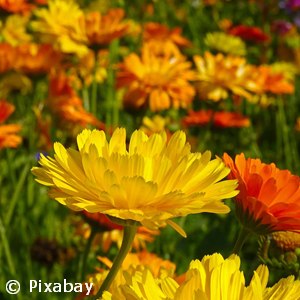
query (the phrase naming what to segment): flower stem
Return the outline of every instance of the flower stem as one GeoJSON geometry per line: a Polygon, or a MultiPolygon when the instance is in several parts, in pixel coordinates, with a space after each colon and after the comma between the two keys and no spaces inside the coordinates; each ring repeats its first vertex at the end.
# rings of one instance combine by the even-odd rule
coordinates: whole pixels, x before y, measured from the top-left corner
{"type": "Polygon", "coordinates": [[[79,274],[81,275],[80,280],[83,281],[86,272],[86,268],[88,255],[90,251],[92,243],[97,232],[97,230],[93,227],[92,227],[90,235],[86,244],[85,247],[80,263],[80,267],[79,269],[81,270],[79,274]]]}
{"type": "Polygon", "coordinates": [[[242,227],[240,231],[234,247],[233,249],[233,253],[238,254],[241,250],[245,242],[251,233],[252,232],[248,229],[244,227],[242,227]]]}
{"type": "Polygon", "coordinates": [[[107,276],[101,286],[95,298],[93,299],[96,299],[101,298],[102,294],[105,290],[108,290],[115,277],[121,266],[130,249],[137,230],[137,226],[135,225],[128,225],[124,227],[124,231],[122,243],[121,247],[118,254],[115,258],[113,262],[113,264],[107,276]]]}

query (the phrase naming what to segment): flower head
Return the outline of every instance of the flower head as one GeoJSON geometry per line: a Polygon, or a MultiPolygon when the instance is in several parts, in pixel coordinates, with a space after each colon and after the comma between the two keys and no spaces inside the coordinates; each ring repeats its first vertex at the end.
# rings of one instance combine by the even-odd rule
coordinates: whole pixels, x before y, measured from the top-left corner
{"type": "Polygon", "coordinates": [[[270,37],[262,31],[259,27],[242,25],[238,25],[238,26],[233,27],[229,30],[229,34],[240,37],[241,38],[247,41],[258,42],[256,43],[269,41],[270,37]]]}
{"type": "Polygon", "coordinates": [[[0,0],[0,9],[2,9],[8,12],[13,13],[27,13],[33,9],[35,5],[29,4],[27,0],[0,0]]]}
{"type": "Polygon", "coordinates": [[[172,44],[172,48],[157,48],[152,47],[156,45],[151,43],[143,45],[141,57],[133,53],[126,57],[123,63],[119,65],[119,70],[117,76],[117,88],[126,87],[124,102],[125,106],[137,108],[149,105],[151,110],[155,111],[167,109],[171,107],[179,108],[180,107],[186,107],[192,102],[195,92],[193,86],[188,82],[196,77],[191,68],[191,63],[187,61],[185,57],[179,54],[178,49],[172,44]],[[175,48],[177,51],[173,51],[175,48]]]}
{"type": "Polygon", "coordinates": [[[272,233],[272,238],[275,242],[277,246],[281,249],[285,251],[292,251],[298,248],[300,248],[300,231],[295,232],[287,231],[278,231],[272,233]]]}
{"type": "Polygon", "coordinates": [[[74,125],[78,125],[84,127],[90,124],[98,127],[103,129],[104,125],[93,115],[84,109],[82,100],[79,97],[76,92],[72,87],[70,78],[63,73],[51,75],[50,81],[49,92],[49,96],[47,100],[47,103],[54,114],[58,116],[64,125],[71,125],[72,128],[74,125]]]}
{"type": "Polygon", "coordinates": [[[196,55],[194,58],[197,70],[197,79],[196,86],[201,99],[207,99],[215,101],[219,101],[226,98],[231,94],[243,97],[249,100],[252,96],[251,92],[257,90],[255,79],[250,77],[252,67],[246,63],[245,58],[230,55],[226,56],[220,53],[216,55],[214,55],[206,51],[203,57],[196,55]]]}
{"type": "Polygon", "coordinates": [[[162,226],[167,223],[176,227],[170,218],[203,212],[226,213],[230,210],[221,200],[236,195],[236,181],[221,181],[229,172],[220,159],[211,159],[211,152],[199,153],[190,153],[190,145],[186,143],[186,135],[180,131],[176,132],[167,143],[166,133],[154,134],[149,137],[140,130],[135,131],[131,137],[128,151],[126,147],[126,129],[116,129],[108,143],[104,131],[92,130],[84,130],[77,138],[78,150],[66,149],[59,143],[54,143],[55,158],[41,156],[40,163],[41,167],[36,167],[32,169],[37,181],[42,184],[50,187],[49,195],[56,200],[74,210],[86,210],[90,212],[100,212],[121,219],[137,221],[150,229],[162,226]]]}
{"type": "Polygon", "coordinates": [[[98,12],[91,12],[86,14],[85,19],[86,33],[90,44],[99,44],[103,45],[108,44],[113,40],[122,36],[126,33],[129,26],[126,22],[123,21],[124,14],[124,10],[120,9],[110,9],[106,15],[101,15],[101,13],[97,11],[98,12]]]}
{"type": "Polygon", "coordinates": [[[269,272],[266,266],[260,265],[254,272],[249,285],[245,285],[245,278],[243,273],[240,269],[240,259],[236,254],[224,259],[220,254],[216,253],[215,254],[206,256],[201,260],[194,260],[190,263],[189,270],[186,272],[184,281],[179,284],[170,276],[156,276],[147,268],[135,267],[129,272],[123,271],[125,280],[117,282],[120,284],[103,295],[103,300],[112,300],[116,299],[121,300],[129,299],[136,300],[150,300],[154,299],[163,300],[183,300],[188,299],[221,300],[272,300],[297,299],[300,291],[300,281],[291,276],[281,280],[271,287],[267,287],[269,272]]]}
{"type": "Polygon", "coordinates": [[[25,73],[34,74],[46,73],[50,71],[54,67],[58,65],[61,59],[60,53],[54,50],[52,46],[48,44],[40,44],[29,43],[25,44],[22,44],[15,47],[16,58],[14,64],[14,68],[19,71],[21,71],[25,73]]]}
{"type": "Polygon", "coordinates": [[[31,35],[29,35],[26,31],[26,27],[29,20],[29,16],[24,16],[16,14],[7,17],[5,21],[5,25],[3,27],[1,31],[1,35],[3,36],[4,41],[5,41],[14,46],[21,44],[30,42],[32,39],[31,35]]]}
{"type": "Polygon", "coordinates": [[[37,18],[38,19],[31,22],[31,26],[34,31],[39,33],[40,37],[43,42],[53,44],[58,49],[64,53],[74,53],[81,57],[89,51],[86,45],[87,39],[85,30],[84,15],[76,2],[71,0],[70,1],[56,0],[50,0],[47,8],[40,8],[35,10],[34,13],[37,18]]]}
{"type": "Polygon", "coordinates": [[[206,35],[205,39],[205,43],[211,50],[215,50],[219,52],[221,52],[225,54],[229,54],[238,56],[242,56],[246,55],[246,46],[244,42],[238,37],[234,36],[221,32],[211,32],[206,35]]]}
{"type": "Polygon", "coordinates": [[[171,29],[170,29],[166,26],[162,24],[153,22],[150,22],[145,24],[144,28],[143,37],[144,42],[155,41],[163,44],[167,42],[168,43],[173,43],[179,47],[184,47],[188,46],[192,43],[181,35],[182,30],[178,27],[171,29]]]}
{"type": "Polygon", "coordinates": [[[13,105],[9,103],[5,100],[0,100],[0,149],[9,147],[10,148],[16,148],[22,141],[22,139],[18,134],[21,129],[21,126],[16,124],[3,125],[3,124],[14,111],[15,109],[13,105]]]}
{"type": "Polygon", "coordinates": [[[211,123],[215,126],[224,128],[235,127],[237,128],[242,127],[248,127],[250,124],[250,119],[238,113],[232,112],[223,111],[203,110],[198,111],[189,111],[189,114],[183,118],[183,124],[186,126],[202,126],[211,123]]]}
{"type": "Polygon", "coordinates": [[[231,179],[238,179],[240,192],[236,197],[236,205],[238,217],[245,227],[259,234],[283,230],[287,230],[291,231],[300,230],[300,177],[293,175],[287,170],[279,170],[274,163],[268,164],[262,163],[260,159],[245,158],[244,154],[236,155],[234,162],[231,157],[225,153],[223,157],[224,162],[231,170],[229,177],[231,179]]]}

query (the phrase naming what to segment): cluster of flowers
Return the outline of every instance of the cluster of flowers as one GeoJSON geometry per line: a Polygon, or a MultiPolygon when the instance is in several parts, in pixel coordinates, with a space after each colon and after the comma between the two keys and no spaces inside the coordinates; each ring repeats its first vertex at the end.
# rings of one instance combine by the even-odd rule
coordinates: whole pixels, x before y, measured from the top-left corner
{"type": "MultiPolygon", "coordinates": [[[[0,26],[0,148],[17,147],[22,142],[20,125],[5,123],[16,107],[6,99],[13,99],[13,92],[30,93],[39,83],[38,77],[48,82],[46,96],[32,108],[40,135],[39,150],[52,151],[51,127],[64,128],[66,136],[77,137],[78,150],[65,148],[61,143],[54,143],[54,156],[40,154],[39,167],[31,168],[37,182],[49,188],[49,196],[74,211],[82,212],[82,219],[90,225],[84,233],[87,237],[93,237],[95,226],[104,251],[108,251],[112,242],[122,243],[116,260],[112,263],[106,258],[99,258],[110,270],[101,269],[89,279],[94,283],[94,296],[100,299],[296,299],[300,289],[300,281],[291,276],[280,281],[271,287],[267,287],[268,269],[263,264],[257,268],[249,284],[240,270],[240,259],[237,254],[250,234],[273,237],[283,249],[292,249],[297,239],[290,234],[300,234],[300,178],[287,170],[281,170],[274,164],[265,164],[260,159],[246,158],[243,152],[232,159],[226,152],[222,157],[212,158],[211,152],[193,152],[185,132],[168,129],[169,117],[162,117],[166,111],[183,111],[184,116],[178,122],[181,128],[211,124],[217,127],[250,127],[250,119],[239,112],[240,104],[245,101],[266,106],[277,100],[276,95],[293,94],[295,71],[289,64],[250,63],[245,56],[250,43],[256,43],[265,48],[272,38],[257,27],[231,24],[228,20],[221,20],[219,32],[208,33],[204,40],[207,50],[202,55],[183,34],[180,28],[170,28],[160,23],[150,22],[141,25],[125,18],[125,11],[119,8],[108,9],[92,4],[84,10],[73,0],[56,0],[16,1],[0,0],[0,8],[6,15],[0,26]],[[169,225],[185,238],[187,233],[172,218],[207,212],[225,214],[231,210],[222,200],[234,197],[238,219],[242,226],[233,254],[225,259],[218,253],[191,262],[187,272],[179,276],[175,274],[175,265],[145,251],[128,254],[131,246],[137,251],[141,250],[159,234],[159,229],[169,225]],[[112,107],[106,105],[104,109],[112,109],[143,112],[143,120],[128,140],[125,128],[119,128],[96,110],[94,102],[99,102],[97,89],[106,79],[119,92],[112,107]],[[138,49],[134,52],[118,44],[119,38],[129,38],[138,49]],[[231,111],[223,108],[226,101],[233,103],[231,111]],[[195,110],[195,102],[200,103],[200,109],[195,110]],[[95,92],[91,99],[87,91],[95,92]],[[97,129],[81,129],[90,126],[97,129]],[[206,104],[214,106],[208,110],[206,104]],[[190,48],[193,54],[188,56],[190,48]]],[[[208,6],[216,1],[205,1],[208,6]]]]}
{"type": "MultiPolygon", "coordinates": [[[[109,9],[102,14],[91,7],[85,10],[81,9],[75,1],[54,0],[38,1],[34,4],[24,1],[0,1],[0,8],[9,13],[0,26],[2,42],[0,46],[0,99],[9,99],[12,91],[19,90],[25,93],[32,90],[33,75],[46,75],[49,82],[48,98],[34,109],[42,139],[40,150],[48,150],[51,143],[50,134],[50,119],[46,114],[50,112],[62,127],[77,134],[78,129],[90,125],[104,130],[104,124],[98,119],[104,115],[95,111],[87,112],[88,105],[76,91],[85,89],[95,82],[99,84],[107,78],[107,70],[110,65],[116,73],[116,88],[121,90],[123,108],[139,110],[146,108],[153,112],[160,112],[172,108],[185,108],[187,116],[183,118],[181,126],[200,126],[211,123],[219,127],[246,127],[250,125],[249,118],[236,111],[224,111],[220,102],[231,97],[236,103],[242,98],[252,102],[267,105],[274,100],[272,96],[280,94],[292,94],[294,90],[294,70],[285,65],[250,65],[244,57],[246,49],[244,41],[260,43],[266,43],[271,39],[260,28],[241,25],[233,26],[227,19],[220,23],[220,32],[209,33],[205,39],[206,46],[217,54],[206,51],[203,55],[197,54],[193,55],[194,67],[192,61],[181,51],[192,46],[192,42],[182,36],[180,28],[171,29],[159,23],[149,22],[141,25],[125,18],[123,9],[109,9]],[[143,41],[139,53],[128,53],[128,49],[120,49],[124,58],[122,62],[115,61],[111,64],[108,48],[113,41],[125,35],[143,41]],[[219,103],[214,111],[203,109],[193,111],[193,104],[198,98],[205,102],[213,101],[219,103]]],[[[153,121],[160,131],[168,125],[166,121],[159,124],[153,121]]]]}
{"type": "MultiPolygon", "coordinates": [[[[132,134],[127,150],[125,129],[116,129],[108,143],[104,131],[92,130],[84,130],[77,138],[78,150],[66,149],[59,143],[54,144],[55,153],[54,158],[41,155],[40,166],[32,169],[38,183],[50,187],[49,196],[74,210],[85,210],[91,213],[107,214],[112,221],[124,226],[124,243],[133,241],[138,225],[153,230],[168,224],[184,236],[186,232],[170,219],[176,217],[205,212],[218,213],[227,213],[230,209],[220,200],[236,196],[235,204],[238,217],[243,228],[235,249],[236,253],[250,233],[261,235],[269,234],[273,232],[300,230],[300,178],[285,170],[280,170],[273,164],[264,164],[258,159],[245,158],[243,154],[237,155],[234,161],[226,152],[222,158],[211,159],[211,153],[191,153],[184,132],[178,131],[167,141],[166,133],[154,134],[149,137],[140,129],[132,134]],[[228,175],[228,180],[222,180],[228,175]]],[[[241,271],[239,257],[234,255],[224,260],[220,253],[205,257],[200,261],[192,261],[188,272],[176,280],[167,272],[152,270],[154,259],[140,259],[150,254],[143,253],[136,262],[130,262],[131,267],[114,274],[117,278],[110,289],[104,278],[110,278],[111,272],[102,271],[91,278],[92,282],[104,285],[100,293],[95,287],[94,293],[102,299],[128,299],[129,295],[133,299],[180,299],[188,295],[188,299],[218,299],[227,295],[227,299],[275,299],[283,299],[289,294],[291,300],[299,293],[300,282],[292,277],[283,279],[271,288],[266,288],[268,277],[268,269],[261,265],[254,274],[249,286],[245,286],[245,280],[241,271]],[[142,261],[149,267],[142,267],[142,261]]],[[[94,222],[105,224],[102,217],[90,215],[94,222]]],[[[120,252],[124,251],[123,243],[120,252]]]]}

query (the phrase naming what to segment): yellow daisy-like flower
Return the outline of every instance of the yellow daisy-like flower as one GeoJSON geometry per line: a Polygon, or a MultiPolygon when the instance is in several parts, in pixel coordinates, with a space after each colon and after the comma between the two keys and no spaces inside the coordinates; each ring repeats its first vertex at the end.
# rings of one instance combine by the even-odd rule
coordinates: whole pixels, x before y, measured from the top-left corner
{"type": "Polygon", "coordinates": [[[17,46],[17,45],[30,42],[32,39],[31,35],[29,35],[26,31],[26,27],[29,20],[29,16],[27,15],[22,15],[15,14],[8,16],[5,21],[5,24],[1,30],[1,34],[6,42],[13,46],[17,46]]]}
{"type": "Polygon", "coordinates": [[[127,283],[121,285],[115,290],[111,290],[104,293],[102,299],[121,300],[125,299],[138,300],[184,300],[186,299],[199,300],[283,300],[289,299],[292,300],[299,299],[300,287],[300,281],[291,276],[281,280],[272,287],[266,288],[269,272],[267,267],[262,265],[257,268],[248,286],[246,286],[243,273],[240,269],[240,258],[236,255],[232,255],[225,260],[220,254],[216,253],[209,256],[205,256],[201,261],[197,260],[191,262],[183,283],[179,284],[172,278],[167,276],[155,278],[149,269],[145,268],[137,268],[134,272],[123,274],[127,283]]]}
{"type": "Polygon", "coordinates": [[[81,57],[87,53],[88,49],[86,45],[87,41],[87,38],[85,30],[85,23],[84,14],[76,2],[71,0],[67,1],[61,0],[49,0],[47,8],[41,8],[34,11],[34,15],[38,18],[30,23],[33,30],[40,33],[42,42],[54,44],[58,49],[65,53],[74,53],[81,57]]]}
{"type": "Polygon", "coordinates": [[[224,33],[225,32],[211,32],[213,33],[208,33],[205,38],[205,43],[211,50],[215,50],[223,53],[228,54],[239,56],[243,56],[246,55],[246,46],[242,39],[238,37],[224,33]]]}
{"type": "Polygon", "coordinates": [[[211,160],[211,154],[208,150],[204,153],[190,153],[190,146],[186,141],[186,136],[184,132],[178,130],[167,143],[166,133],[154,134],[149,137],[141,130],[136,130],[131,137],[128,150],[126,148],[126,130],[123,128],[115,130],[109,142],[107,141],[104,131],[94,130],[84,130],[78,135],[77,140],[79,151],[72,149],[66,149],[59,143],[54,144],[55,153],[54,158],[46,157],[41,154],[40,167],[35,167],[31,170],[37,177],[36,181],[50,188],[49,196],[74,210],[86,210],[90,212],[99,212],[125,220],[134,220],[151,229],[163,226],[167,223],[180,230],[170,219],[175,217],[204,212],[219,213],[227,213],[230,209],[220,200],[237,195],[235,180],[229,180],[221,181],[230,171],[219,158],[211,160]]]}
{"type": "Polygon", "coordinates": [[[253,70],[251,66],[247,64],[245,58],[230,55],[226,56],[220,53],[216,55],[214,55],[208,52],[205,52],[204,56],[194,56],[194,60],[198,71],[197,76],[198,79],[196,85],[201,99],[207,100],[218,101],[225,99],[231,94],[243,97],[251,100],[252,96],[251,92],[257,91],[259,88],[255,80],[250,77],[253,70]]]}
{"type": "Polygon", "coordinates": [[[167,109],[171,107],[177,108],[181,107],[186,108],[193,100],[195,93],[194,87],[188,82],[195,79],[195,73],[191,68],[191,63],[186,60],[186,57],[180,54],[179,49],[173,44],[169,45],[164,48],[158,47],[155,41],[144,45],[142,49],[142,53],[141,57],[134,53],[130,54],[129,56],[125,57],[124,62],[119,65],[119,70],[117,74],[117,88],[127,88],[124,97],[124,103],[126,107],[130,107],[137,108],[144,107],[149,105],[151,111],[157,111],[167,109]]]}

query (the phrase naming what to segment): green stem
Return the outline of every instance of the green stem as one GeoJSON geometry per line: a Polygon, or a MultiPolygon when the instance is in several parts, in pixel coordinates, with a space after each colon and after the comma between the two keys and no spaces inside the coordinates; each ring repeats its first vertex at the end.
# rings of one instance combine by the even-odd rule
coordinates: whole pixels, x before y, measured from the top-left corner
{"type": "Polygon", "coordinates": [[[92,243],[97,232],[97,230],[93,227],[92,226],[90,235],[85,246],[81,261],[80,262],[80,266],[79,270],[81,270],[79,273],[81,277],[80,276],[80,281],[83,282],[86,271],[86,268],[88,255],[90,251],[92,243]]]}
{"type": "Polygon", "coordinates": [[[233,253],[238,254],[241,250],[245,242],[251,233],[252,232],[244,227],[242,227],[240,231],[234,247],[233,249],[233,253]]]}
{"type": "Polygon", "coordinates": [[[124,231],[122,243],[121,247],[118,254],[115,258],[113,262],[113,264],[107,276],[101,286],[97,294],[94,299],[96,299],[101,298],[102,294],[105,290],[108,290],[110,286],[117,274],[122,264],[130,249],[137,230],[137,226],[135,225],[128,225],[124,227],[124,231]]]}
{"type": "Polygon", "coordinates": [[[15,275],[15,269],[11,255],[11,254],[8,241],[7,239],[6,232],[1,216],[0,219],[0,234],[2,243],[6,257],[7,261],[7,264],[9,268],[11,275],[15,275]]]}

